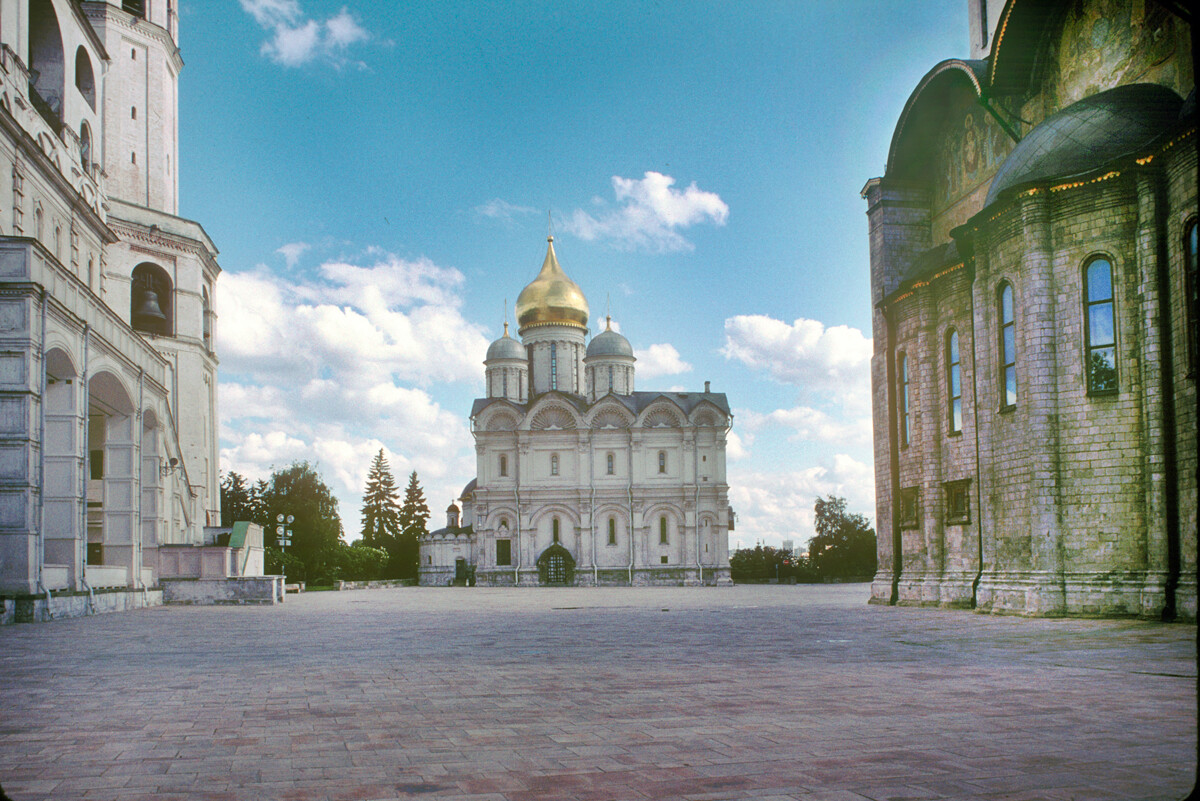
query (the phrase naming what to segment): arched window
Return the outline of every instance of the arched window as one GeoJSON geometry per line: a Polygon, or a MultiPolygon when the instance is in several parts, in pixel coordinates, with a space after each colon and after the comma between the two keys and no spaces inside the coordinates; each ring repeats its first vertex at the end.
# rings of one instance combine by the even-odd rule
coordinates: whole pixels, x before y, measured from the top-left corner
{"type": "Polygon", "coordinates": [[[962,431],[962,406],[961,365],[958,333],[955,329],[951,329],[947,332],[946,339],[947,389],[948,399],[948,417],[949,431],[954,434],[962,431]]]}
{"type": "Polygon", "coordinates": [[[551,454],[550,461],[550,472],[553,477],[559,475],[559,457],[557,453],[551,454]]]}
{"type": "Polygon", "coordinates": [[[665,451],[658,451],[658,473],[662,474],[666,474],[666,455],[665,451]]]}
{"type": "Polygon", "coordinates": [[[507,459],[506,455],[502,454],[499,457],[499,475],[502,477],[508,477],[508,470],[507,459]]]}
{"type": "Polygon", "coordinates": [[[899,439],[901,447],[906,447],[909,443],[910,422],[909,413],[910,406],[908,361],[906,354],[902,353],[898,357],[898,405],[899,439]]]}
{"type": "Polygon", "coordinates": [[[557,350],[556,343],[552,342],[550,346],[550,389],[555,390],[557,389],[557,350]]]}
{"type": "Polygon", "coordinates": [[[1086,265],[1084,277],[1084,298],[1085,314],[1087,387],[1089,394],[1104,394],[1118,391],[1111,262],[1104,258],[1095,258],[1086,265]]]}
{"type": "Polygon", "coordinates": [[[665,515],[659,517],[659,544],[669,544],[668,533],[668,527],[667,518],[665,515]]]}
{"type": "Polygon", "coordinates": [[[1001,409],[1015,408],[1017,401],[1017,379],[1015,333],[1015,321],[1012,286],[1006,282],[1001,284],[998,295],[1000,326],[999,352],[1001,367],[1001,409]]]}
{"type": "Polygon", "coordinates": [[[614,367],[610,365],[608,368],[608,391],[611,392],[613,391],[614,381],[614,367]]]}
{"type": "Polygon", "coordinates": [[[212,314],[210,297],[207,289],[205,286],[202,290],[202,333],[204,345],[207,350],[212,351],[212,314]]]}
{"type": "Polygon", "coordinates": [[[88,173],[91,173],[92,155],[92,137],[90,127],[86,121],[82,121],[80,128],[80,159],[83,170],[88,173]]]}
{"type": "Polygon", "coordinates": [[[552,520],[552,540],[555,544],[560,542],[560,523],[559,518],[555,517],[552,520]]]}
{"type": "Polygon", "coordinates": [[[610,517],[608,520],[608,534],[607,545],[617,545],[616,522],[615,518],[610,517]]]}
{"type": "Polygon", "coordinates": [[[501,374],[502,378],[502,396],[507,398],[508,394],[508,368],[502,370],[501,374]]]}
{"type": "Polygon", "coordinates": [[[606,475],[614,475],[615,471],[615,454],[610,452],[606,456],[606,475]]]}
{"type": "Polygon", "coordinates": [[[75,86],[94,112],[96,107],[95,96],[95,80],[91,60],[84,47],[80,45],[77,49],[75,59],[75,86]]]}
{"type": "Polygon", "coordinates": [[[1190,377],[1195,378],[1200,366],[1200,271],[1198,271],[1198,228],[1196,219],[1192,219],[1185,227],[1184,242],[1187,316],[1189,337],[1190,377]]]}
{"type": "Polygon", "coordinates": [[[58,133],[61,129],[61,120],[65,82],[65,70],[64,55],[59,23],[51,0],[32,0],[29,5],[29,25],[28,32],[29,56],[30,96],[35,107],[58,133]]]}
{"type": "Polygon", "coordinates": [[[172,282],[165,270],[154,264],[146,262],[139,265],[133,270],[130,297],[130,324],[136,330],[155,335],[172,336],[174,331],[173,320],[173,301],[172,282]]]}
{"type": "Polygon", "coordinates": [[[62,254],[61,253],[61,226],[55,225],[53,237],[53,248],[55,257],[61,261],[62,254]]]}
{"type": "Polygon", "coordinates": [[[38,241],[42,241],[44,234],[44,213],[41,207],[39,206],[35,208],[34,217],[34,231],[35,237],[38,241]]]}

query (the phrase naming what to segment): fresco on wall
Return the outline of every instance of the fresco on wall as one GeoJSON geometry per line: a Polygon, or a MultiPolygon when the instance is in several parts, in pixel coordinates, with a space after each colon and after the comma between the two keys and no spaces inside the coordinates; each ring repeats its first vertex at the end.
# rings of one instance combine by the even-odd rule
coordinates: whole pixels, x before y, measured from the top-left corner
{"type": "Polygon", "coordinates": [[[1039,120],[1085,97],[1119,85],[1143,82],[1163,84],[1185,97],[1194,82],[1190,58],[1171,57],[1190,52],[1190,35],[1186,27],[1171,13],[1156,3],[1145,0],[1098,0],[1094,2],[1075,2],[1066,13],[1058,37],[1052,37],[1040,94],[1029,102],[1022,116],[1029,120],[1039,120]]]}
{"type": "MultiPolygon", "coordinates": [[[[937,215],[990,179],[1011,150],[1013,143],[985,109],[976,102],[973,94],[964,93],[958,101],[947,110],[940,142],[936,150],[938,162],[933,195],[933,212],[937,215]]],[[[978,209],[973,209],[965,212],[966,217],[978,209]]]]}

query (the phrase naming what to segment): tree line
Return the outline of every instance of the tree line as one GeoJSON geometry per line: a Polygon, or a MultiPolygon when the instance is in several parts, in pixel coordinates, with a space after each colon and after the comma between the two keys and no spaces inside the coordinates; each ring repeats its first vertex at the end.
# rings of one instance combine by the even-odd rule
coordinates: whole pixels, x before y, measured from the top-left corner
{"type": "Polygon", "coordinates": [[[315,468],[305,461],[274,471],[268,479],[251,482],[235,471],[224,474],[221,483],[222,526],[228,527],[241,520],[263,526],[267,573],[287,575],[288,580],[323,585],[339,580],[416,579],[419,537],[426,533],[430,513],[416,471],[412,471],[402,500],[382,448],[370,466],[363,496],[361,537],[347,545],[336,499],[315,468]],[[281,547],[277,530],[282,525],[291,531],[291,544],[281,547]],[[292,516],[294,522],[279,524],[278,518],[292,516]]]}
{"type": "Polygon", "coordinates": [[[807,554],[760,545],[753,548],[738,549],[730,558],[731,576],[734,581],[746,582],[793,579],[804,583],[854,579],[870,579],[877,569],[876,537],[864,515],[846,512],[846,499],[830,495],[815,501],[815,536],[809,540],[807,554]]]}

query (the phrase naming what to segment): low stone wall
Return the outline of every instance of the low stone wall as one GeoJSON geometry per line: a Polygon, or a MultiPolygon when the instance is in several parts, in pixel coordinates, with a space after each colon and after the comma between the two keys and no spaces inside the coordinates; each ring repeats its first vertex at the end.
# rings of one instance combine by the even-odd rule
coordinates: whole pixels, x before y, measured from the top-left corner
{"type": "Polygon", "coordinates": [[[339,591],[368,589],[389,588],[393,588],[411,586],[415,586],[416,581],[411,579],[397,579],[393,580],[353,581],[337,581],[334,588],[339,591]]]}
{"type": "Polygon", "coordinates": [[[193,605],[272,605],[284,602],[284,576],[259,576],[252,577],[196,578],[177,578],[160,580],[164,602],[168,604],[193,605]]]}
{"type": "Polygon", "coordinates": [[[3,599],[0,603],[0,624],[46,622],[53,620],[83,617],[87,615],[126,611],[163,604],[163,594],[161,590],[148,590],[113,589],[95,591],[91,594],[84,592],[53,592],[48,604],[45,595],[12,597],[3,599]]]}

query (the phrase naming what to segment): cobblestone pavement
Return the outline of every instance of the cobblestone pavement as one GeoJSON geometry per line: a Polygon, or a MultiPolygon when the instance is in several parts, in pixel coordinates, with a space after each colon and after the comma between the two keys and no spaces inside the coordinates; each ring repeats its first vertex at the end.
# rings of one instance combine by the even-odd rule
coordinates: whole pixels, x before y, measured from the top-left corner
{"type": "Polygon", "coordinates": [[[0,629],[0,784],[17,801],[28,799],[421,799],[487,801],[670,799],[736,799],[828,801],[959,799],[1023,801],[1179,799],[1193,786],[1196,756],[1196,628],[1131,621],[1016,619],[953,611],[868,607],[866,585],[708,589],[401,589],[305,594],[275,608],[171,607],[0,629]]]}

